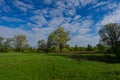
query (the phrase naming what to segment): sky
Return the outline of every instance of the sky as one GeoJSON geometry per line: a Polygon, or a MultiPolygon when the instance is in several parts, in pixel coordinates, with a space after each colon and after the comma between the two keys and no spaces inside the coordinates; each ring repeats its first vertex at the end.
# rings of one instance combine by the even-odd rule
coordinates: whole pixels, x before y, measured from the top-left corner
{"type": "Polygon", "coordinates": [[[67,42],[72,46],[76,46],[74,45],[83,46],[87,46],[88,44],[95,45],[99,42],[99,36],[98,32],[100,28],[102,28],[105,24],[112,23],[119,23],[120,21],[120,0],[0,0],[0,36],[3,36],[4,38],[13,37],[14,35],[23,34],[27,36],[28,43],[32,46],[34,47],[37,46],[37,41],[43,39],[45,39],[46,40],[49,34],[53,31],[59,27],[64,27],[64,29],[70,32],[70,34],[71,40],[67,42]]]}

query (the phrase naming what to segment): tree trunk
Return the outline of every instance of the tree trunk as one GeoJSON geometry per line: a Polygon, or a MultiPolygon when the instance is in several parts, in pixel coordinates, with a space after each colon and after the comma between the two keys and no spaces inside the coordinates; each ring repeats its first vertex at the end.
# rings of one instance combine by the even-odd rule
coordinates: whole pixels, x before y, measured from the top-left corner
{"type": "Polygon", "coordinates": [[[59,47],[59,51],[61,54],[62,50],[62,44],[60,44],[59,47]]]}

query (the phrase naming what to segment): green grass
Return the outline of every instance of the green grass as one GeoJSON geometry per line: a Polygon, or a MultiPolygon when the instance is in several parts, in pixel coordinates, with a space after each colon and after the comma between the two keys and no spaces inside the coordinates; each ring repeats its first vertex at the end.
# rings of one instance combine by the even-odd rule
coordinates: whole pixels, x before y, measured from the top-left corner
{"type": "Polygon", "coordinates": [[[15,54],[7,53],[3,53],[5,54],[0,54],[0,80],[120,80],[120,64],[109,64],[100,62],[86,61],[79,61],[75,60],[62,56],[58,56],[42,54],[29,54],[13,53],[15,54]]]}

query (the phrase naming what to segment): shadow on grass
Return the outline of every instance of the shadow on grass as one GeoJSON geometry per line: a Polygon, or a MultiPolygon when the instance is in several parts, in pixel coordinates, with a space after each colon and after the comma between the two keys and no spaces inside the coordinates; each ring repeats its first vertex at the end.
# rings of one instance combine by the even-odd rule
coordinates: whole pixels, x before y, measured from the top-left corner
{"type": "Polygon", "coordinates": [[[117,59],[115,55],[111,54],[107,55],[103,54],[85,54],[81,55],[83,54],[79,55],[74,54],[74,55],[69,56],[74,59],[80,60],[84,60],[95,61],[101,62],[112,63],[120,63],[120,60],[117,59]]]}
{"type": "Polygon", "coordinates": [[[71,54],[65,53],[53,53],[51,54],[51,53],[47,55],[56,56],[60,56],[67,57],[78,60],[82,60],[95,61],[101,62],[112,63],[120,63],[120,60],[117,59],[115,55],[111,54],[106,54],[108,55],[103,54],[99,53],[101,54],[96,53],[98,54],[88,54],[90,53],[86,54],[81,54],[69,53],[71,54]]]}

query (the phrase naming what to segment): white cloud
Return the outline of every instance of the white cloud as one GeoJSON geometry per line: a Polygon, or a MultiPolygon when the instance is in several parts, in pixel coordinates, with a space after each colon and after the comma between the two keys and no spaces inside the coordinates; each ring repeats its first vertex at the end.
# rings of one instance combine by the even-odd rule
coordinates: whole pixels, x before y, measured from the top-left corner
{"type": "Polygon", "coordinates": [[[45,28],[33,28],[33,31],[38,34],[44,35],[44,38],[43,36],[39,36],[42,37],[44,39],[46,39],[50,33],[56,29],[57,28],[51,27],[47,27],[45,28]]]}
{"type": "Polygon", "coordinates": [[[79,28],[79,23],[77,24],[78,23],[75,24],[65,23],[60,26],[63,26],[66,30],[70,31],[71,35],[73,33],[76,33],[79,28]]]}
{"type": "MultiPolygon", "coordinates": [[[[32,28],[35,27],[41,27],[39,24],[39,26],[36,24],[30,23],[32,22],[27,22],[26,27],[32,28]]],[[[26,26],[21,26],[24,28],[26,26]]]]}
{"type": "Polygon", "coordinates": [[[73,3],[75,7],[78,7],[80,5],[79,0],[71,0],[74,1],[73,3]]]}
{"type": "Polygon", "coordinates": [[[105,7],[103,8],[107,10],[108,9],[114,9],[118,7],[119,5],[118,4],[113,2],[114,3],[110,3],[105,7]]]}
{"type": "Polygon", "coordinates": [[[18,33],[16,31],[15,33],[16,29],[14,32],[14,29],[9,28],[2,26],[0,26],[0,36],[9,37],[14,37],[12,36],[18,33]]]}
{"type": "Polygon", "coordinates": [[[66,30],[70,31],[71,34],[75,34],[76,33],[80,35],[85,35],[92,30],[90,29],[92,28],[90,28],[93,22],[91,21],[93,20],[85,20],[81,21],[79,24],[79,22],[67,23],[62,24],[62,25],[66,30]]]}
{"type": "Polygon", "coordinates": [[[89,28],[79,28],[78,30],[78,34],[83,35],[85,35],[90,31],[92,30],[89,28]]]}
{"type": "Polygon", "coordinates": [[[93,21],[89,19],[87,20],[88,19],[84,20],[81,22],[82,26],[82,28],[84,28],[91,27],[91,26],[93,23],[93,21]]]}
{"type": "Polygon", "coordinates": [[[57,9],[52,9],[49,11],[49,15],[47,16],[51,15],[53,17],[59,17],[63,15],[62,11],[61,11],[57,9]]]}
{"type": "Polygon", "coordinates": [[[91,3],[94,4],[98,1],[96,0],[80,0],[81,4],[82,7],[87,5],[91,3]]]}
{"type": "Polygon", "coordinates": [[[2,17],[0,18],[8,22],[22,22],[24,21],[18,18],[16,18],[4,16],[5,17],[2,17]]]}
{"type": "Polygon", "coordinates": [[[19,0],[15,0],[14,2],[13,0],[13,4],[19,9],[24,12],[28,11],[28,9],[34,9],[34,6],[31,4],[27,4],[19,0]]]}
{"type": "Polygon", "coordinates": [[[64,11],[66,8],[66,4],[65,6],[64,1],[58,1],[56,2],[56,6],[60,11],[64,11]]]}
{"type": "Polygon", "coordinates": [[[68,15],[70,16],[74,16],[76,12],[75,9],[70,9],[72,10],[68,10],[68,15]]]}
{"type": "Polygon", "coordinates": [[[72,46],[78,45],[79,46],[88,46],[86,45],[90,44],[94,46],[98,43],[99,39],[99,36],[95,36],[86,34],[87,35],[81,36],[83,35],[77,35],[73,37],[72,38],[68,43],[72,46]]]}
{"type": "Polygon", "coordinates": [[[70,6],[79,7],[83,7],[91,3],[94,4],[98,1],[96,0],[63,0],[68,3],[69,3],[70,6]]]}
{"type": "Polygon", "coordinates": [[[112,12],[104,16],[104,17],[101,22],[102,26],[103,25],[110,23],[113,23],[120,22],[120,4],[117,9],[116,9],[112,12]]]}
{"type": "Polygon", "coordinates": [[[43,15],[41,13],[40,15],[36,15],[31,17],[30,20],[34,22],[38,27],[42,27],[42,25],[47,23],[47,22],[43,15]]]}
{"type": "Polygon", "coordinates": [[[51,27],[58,27],[63,23],[65,22],[64,17],[55,17],[50,21],[48,22],[48,26],[51,27]]]}
{"type": "Polygon", "coordinates": [[[67,0],[69,1],[66,0],[64,1],[58,1],[56,2],[56,6],[57,8],[56,9],[69,16],[74,16],[76,12],[75,7],[76,7],[72,1],[73,0],[67,0]]]}
{"type": "Polygon", "coordinates": [[[50,5],[53,1],[54,0],[44,0],[45,4],[50,5]]]}
{"type": "Polygon", "coordinates": [[[75,15],[75,18],[74,16],[73,20],[77,20],[81,18],[81,15],[75,15]]]}
{"type": "Polygon", "coordinates": [[[92,7],[95,8],[96,8],[96,10],[97,12],[102,11],[108,10],[112,10],[118,7],[118,4],[117,3],[108,1],[109,2],[103,2],[99,3],[92,7]],[[99,9],[99,7],[100,7],[100,8],[99,9]]]}
{"type": "Polygon", "coordinates": [[[93,6],[92,8],[96,8],[101,6],[106,5],[110,3],[110,1],[106,1],[108,2],[105,1],[104,2],[100,2],[93,6]]]}

